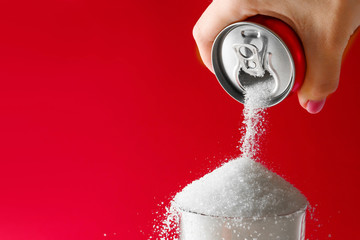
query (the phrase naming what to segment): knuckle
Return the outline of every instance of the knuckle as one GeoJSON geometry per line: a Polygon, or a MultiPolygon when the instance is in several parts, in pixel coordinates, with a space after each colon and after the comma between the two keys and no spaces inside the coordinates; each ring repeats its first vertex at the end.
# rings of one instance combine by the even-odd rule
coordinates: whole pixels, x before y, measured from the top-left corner
{"type": "Polygon", "coordinates": [[[201,25],[198,21],[193,28],[192,33],[193,37],[198,45],[200,43],[206,41],[206,37],[204,36],[204,32],[202,24],[201,25]]]}
{"type": "Polygon", "coordinates": [[[192,34],[194,39],[197,40],[199,37],[199,30],[197,24],[195,24],[194,28],[193,26],[192,34]]]}

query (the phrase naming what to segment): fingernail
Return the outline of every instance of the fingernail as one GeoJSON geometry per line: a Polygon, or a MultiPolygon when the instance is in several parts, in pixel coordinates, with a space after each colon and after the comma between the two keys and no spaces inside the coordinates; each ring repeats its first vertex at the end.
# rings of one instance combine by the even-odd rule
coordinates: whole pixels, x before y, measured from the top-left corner
{"type": "Polygon", "coordinates": [[[319,101],[309,100],[306,106],[306,110],[310,113],[312,114],[316,114],[320,112],[324,106],[326,99],[324,99],[319,101]]]}

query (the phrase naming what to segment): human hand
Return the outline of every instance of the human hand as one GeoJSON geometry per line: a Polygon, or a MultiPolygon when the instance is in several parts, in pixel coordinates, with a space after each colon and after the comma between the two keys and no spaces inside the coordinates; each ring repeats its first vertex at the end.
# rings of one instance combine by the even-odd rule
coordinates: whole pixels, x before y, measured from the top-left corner
{"type": "Polygon", "coordinates": [[[274,17],[282,20],[292,27],[298,35],[303,43],[307,64],[307,68],[304,82],[298,93],[299,102],[301,106],[309,112],[314,114],[320,112],[325,103],[327,96],[336,91],[339,81],[342,56],[350,38],[360,24],[360,0],[322,0],[318,1],[310,0],[235,0],[214,0],[208,7],[197,22],[193,30],[193,35],[198,46],[201,57],[205,65],[213,72],[211,61],[211,50],[213,42],[220,31],[228,25],[235,22],[242,21],[252,16],[259,15],[264,15],[274,17]]]}

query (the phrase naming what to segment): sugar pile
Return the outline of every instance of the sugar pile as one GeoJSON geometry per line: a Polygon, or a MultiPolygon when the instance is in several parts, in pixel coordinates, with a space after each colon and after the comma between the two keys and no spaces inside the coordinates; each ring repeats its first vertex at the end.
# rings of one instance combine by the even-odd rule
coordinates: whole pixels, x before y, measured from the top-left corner
{"type": "Polygon", "coordinates": [[[186,187],[179,193],[175,197],[176,204],[183,210],[212,216],[231,217],[246,217],[244,218],[283,215],[292,213],[306,206],[307,201],[300,192],[289,183],[279,176],[267,169],[259,163],[247,158],[239,158],[225,164],[221,167],[206,175],[200,179],[195,181],[186,187]]]}
{"type": "Polygon", "coordinates": [[[265,109],[260,107],[266,102],[266,97],[270,95],[272,85],[271,82],[262,82],[247,87],[246,92],[244,115],[245,134],[242,139],[242,144],[240,148],[242,152],[242,156],[225,164],[219,168],[201,178],[191,183],[175,196],[174,201],[182,210],[213,216],[230,217],[258,217],[290,214],[306,206],[307,200],[298,190],[285,180],[276,174],[267,169],[259,163],[253,160],[258,152],[258,139],[264,130],[263,126],[265,109]]]}
{"type": "MultiPolygon", "coordinates": [[[[186,186],[181,192],[177,193],[170,207],[182,211],[197,213],[203,215],[221,217],[252,218],[257,218],[290,214],[306,207],[307,201],[305,197],[293,186],[281,177],[266,168],[258,162],[254,160],[259,149],[258,142],[259,138],[264,130],[263,124],[264,122],[265,108],[261,108],[271,93],[272,86],[272,82],[264,82],[246,87],[246,91],[244,112],[244,134],[241,140],[241,144],[240,149],[242,154],[239,158],[232,160],[199,179],[186,186]]],[[[170,238],[166,236],[169,229],[163,229],[162,235],[159,239],[178,239],[175,237],[170,238]]],[[[174,210],[168,212],[168,218],[163,222],[169,224],[169,215],[172,221],[174,218],[174,210]]]]}

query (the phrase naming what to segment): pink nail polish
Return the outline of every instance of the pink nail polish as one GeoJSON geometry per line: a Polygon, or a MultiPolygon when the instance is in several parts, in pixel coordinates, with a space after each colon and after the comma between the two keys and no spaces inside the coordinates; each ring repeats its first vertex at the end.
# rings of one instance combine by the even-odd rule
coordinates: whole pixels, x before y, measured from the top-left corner
{"type": "Polygon", "coordinates": [[[306,107],[306,109],[307,111],[312,114],[315,114],[319,113],[322,109],[325,103],[326,99],[324,99],[319,101],[309,100],[306,107]]]}

